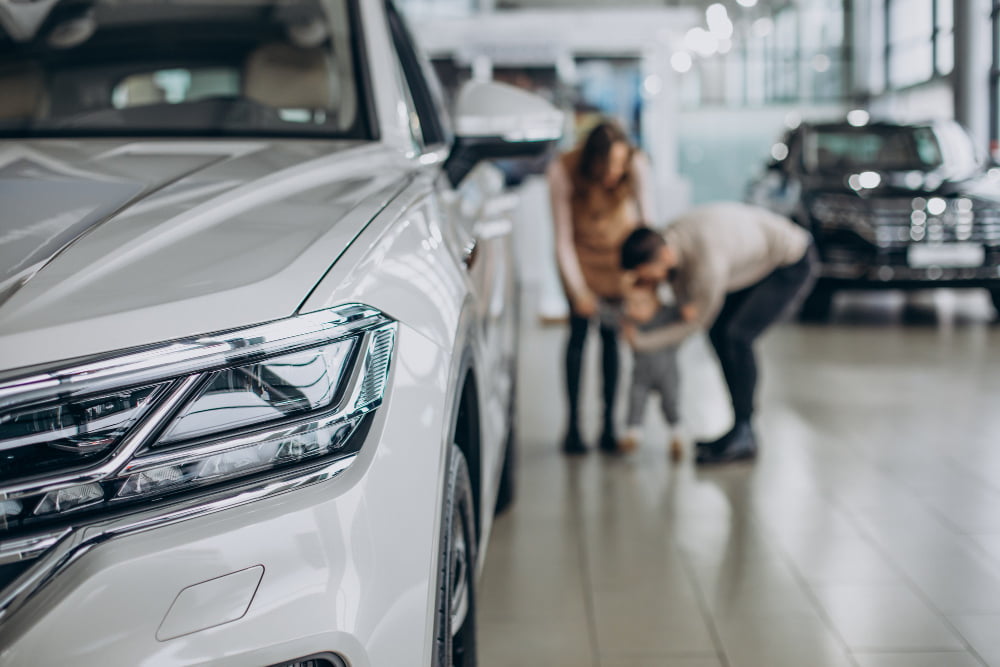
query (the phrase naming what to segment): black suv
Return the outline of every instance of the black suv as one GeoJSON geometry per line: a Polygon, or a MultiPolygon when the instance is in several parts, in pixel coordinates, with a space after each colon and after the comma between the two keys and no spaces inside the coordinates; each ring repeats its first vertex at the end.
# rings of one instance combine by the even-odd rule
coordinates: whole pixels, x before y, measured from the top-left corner
{"type": "Polygon", "coordinates": [[[822,262],[822,274],[801,312],[805,319],[823,319],[828,313],[837,288],[876,288],[983,287],[989,290],[994,304],[1000,312],[1000,169],[989,169],[964,129],[955,122],[941,122],[921,124],[864,123],[856,126],[848,123],[803,124],[787,133],[772,149],[773,162],[749,187],[748,199],[792,218],[813,232],[822,262]]]}

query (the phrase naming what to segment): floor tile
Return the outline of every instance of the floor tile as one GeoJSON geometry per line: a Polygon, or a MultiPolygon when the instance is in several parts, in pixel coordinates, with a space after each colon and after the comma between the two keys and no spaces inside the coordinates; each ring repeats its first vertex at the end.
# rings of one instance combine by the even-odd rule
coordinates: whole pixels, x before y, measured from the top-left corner
{"type": "Polygon", "coordinates": [[[855,653],[854,658],[860,667],[982,667],[982,663],[968,652],[948,652],[920,653],[911,652],[909,653],[855,653]]]}
{"type": "Polygon", "coordinates": [[[959,650],[964,648],[962,641],[940,616],[911,591],[902,586],[854,585],[850,586],[814,586],[813,590],[838,633],[853,651],[883,649],[890,650],[959,650]]]}
{"type": "Polygon", "coordinates": [[[651,654],[638,655],[628,654],[601,654],[601,667],[723,667],[721,662],[715,656],[689,656],[681,657],[664,654],[655,655],[651,654]]]}
{"type": "Polygon", "coordinates": [[[583,625],[575,623],[571,624],[560,623],[558,618],[551,623],[543,624],[524,622],[481,622],[479,628],[479,660],[482,667],[508,667],[512,665],[544,665],[554,667],[599,667],[586,629],[583,625]]]}
{"type": "Polygon", "coordinates": [[[725,620],[719,624],[719,631],[725,652],[732,667],[846,667],[852,664],[844,645],[816,614],[755,614],[725,620]]]}
{"type": "Polygon", "coordinates": [[[957,629],[968,642],[971,648],[985,660],[992,667],[1000,667],[1000,619],[1000,615],[969,615],[967,616],[954,616],[949,618],[957,629]]]}
{"type": "MultiPolygon", "coordinates": [[[[634,456],[564,458],[557,448],[564,428],[561,359],[566,333],[562,327],[538,327],[529,314],[524,318],[518,431],[520,436],[519,487],[516,505],[496,522],[479,591],[481,665],[505,667],[516,664],[603,667],[967,667],[1000,664],[1000,523],[995,509],[1000,501],[1000,410],[1000,332],[973,308],[956,320],[904,321],[861,298],[841,300],[836,321],[824,326],[779,325],[762,338],[758,430],[762,450],[756,463],[701,469],[689,459],[674,465],[664,454],[669,431],[654,408],[647,411],[643,446],[634,456]]],[[[731,414],[719,368],[705,338],[695,338],[681,349],[682,405],[690,434],[711,436],[727,429],[731,414]]],[[[582,391],[583,430],[592,445],[601,427],[597,336],[588,341],[582,391]]],[[[622,351],[623,384],[632,360],[622,351]]]]}

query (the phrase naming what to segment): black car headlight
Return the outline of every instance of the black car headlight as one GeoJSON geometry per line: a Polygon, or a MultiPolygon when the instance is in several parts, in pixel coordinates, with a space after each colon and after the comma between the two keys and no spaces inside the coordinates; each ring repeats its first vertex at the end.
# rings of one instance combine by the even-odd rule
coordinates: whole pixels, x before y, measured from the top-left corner
{"type": "MultiPolygon", "coordinates": [[[[349,305],[248,328],[154,346],[0,382],[0,538],[39,528],[73,525],[101,512],[136,506],[146,509],[160,502],[222,487],[235,489],[266,476],[339,461],[338,470],[346,469],[359,451],[364,438],[353,437],[368,414],[382,403],[395,339],[396,323],[367,306],[349,305]]],[[[0,564],[16,558],[0,546],[0,564]]]]}

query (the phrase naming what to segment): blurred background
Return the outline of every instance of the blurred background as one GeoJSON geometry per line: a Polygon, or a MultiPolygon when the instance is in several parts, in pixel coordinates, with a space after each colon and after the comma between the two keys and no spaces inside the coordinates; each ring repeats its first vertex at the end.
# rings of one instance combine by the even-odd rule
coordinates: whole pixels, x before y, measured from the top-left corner
{"type": "MultiPolygon", "coordinates": [[[[519,195],[516,239],[527,312],[522,332],[519,494],[515,507],[496,521],[481,589],[481,663],[613,667],[971,667],[1000,664],[1000,532],[996,401],[1000,394],[997,317],[1000,270],[1000,171],[996,167],[1000,98],[1000,3],[993,0],[399,0],[449,92],[468,79],[497,79],[539,92],[568,113],[563,151],[575,143],[599,115],[614,116],[652,159],[658,227],[692,205],[718,200],[751,200],[792,216],[815,235],[826,272],[798,321],[778,326],[762,340],[761,459],[752,465],[709,469],[665,460],[668,431],[658,414],[649,415],[641,451],[625,460],[594,456],[568,461],[557,451],[564,426],[561,363],[567,331],[559,325],[568,312],[555,268],[544,159],[500,165],[519,195]]],[[[706,341],[697,336],[681,349],[682,414],[693,435],[719,434],[731,420],[720,374],[706,341]]],[[[591,444],[599,426],[597,351],[591,339],[583,392],[591,444]]]]}
{"type": "MultiPolygon", "coordinates": [[[[994,37],[998,29],[997,3],[987,0],[668,0],[399,0],[448,92],[472,78],[501,80],[541,93],[569,113],[563,149],[571,146],[601,114],[618,119],[652,160],[659,225],[695,203],[746,199],[749,185],[781,153],[781,135],[805,122],[843,120],[849,110],[863,109],[873,118],[905,123],[954,118],[968,130],[982,159],[996,147],[998,134],[998,59],[994,37]]],[[[522,278],[529,285],[543,285],[542,315],[555,318],[564,314],[552,272],[547,269],[551,246],[546,224],[521,229],[522,278]]],[[[545,216],[544,190],[529,177],[545,168],[543,161],[505,165],[511,180],[524,183],[523,199],[532,219],[545,216]]]]}

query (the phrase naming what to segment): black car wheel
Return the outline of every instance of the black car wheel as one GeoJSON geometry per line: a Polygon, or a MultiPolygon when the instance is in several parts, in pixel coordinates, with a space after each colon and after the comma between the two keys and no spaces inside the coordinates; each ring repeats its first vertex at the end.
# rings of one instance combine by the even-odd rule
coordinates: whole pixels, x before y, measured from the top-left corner
{"type": "Polygon", "coordinates": [[[512,365],[513,370],[508,412],[508,427],[505,452],[494,512],[496,516],[503,512],[512,505],[516,496],[516,475],[517,453],[518,448],[516,423],[517,415],[517,363],[516,358],[512,365]]]}
{"type": "Polygon", "coordinates": [[[505,456],[497,494],[495,509],[495,514],[499,515],[512,505],[516,494],[516,467],[517,453],[516,430],[512,421],[508,433],[505,456]]]}
{"type": "Polygon", "coordinates": [[[832,308],[834,295],[835,291],[833,287],[821,281],[817,282],[812,291],[804,301],[800,310],[799,319],[804,322],[821,322],[825,321],[829,318],[832,308]]]}
{"type": "Polygon", "coordinates": [[[991,299],[995,309],[996,309],[998,317],[1000,317],[1000,289],[991,289],[990,292],[991,299]]]}
{"type": "Polygon", "coordinates": [[[432,664],[436,667],[474,667],[477,663],[475,609],[475,575],[477,544],[474,516],[474,506],[467,461],[458,446],[453,445],[450,450],[445,485],[438,567],[434,659],[432,664]]]}

